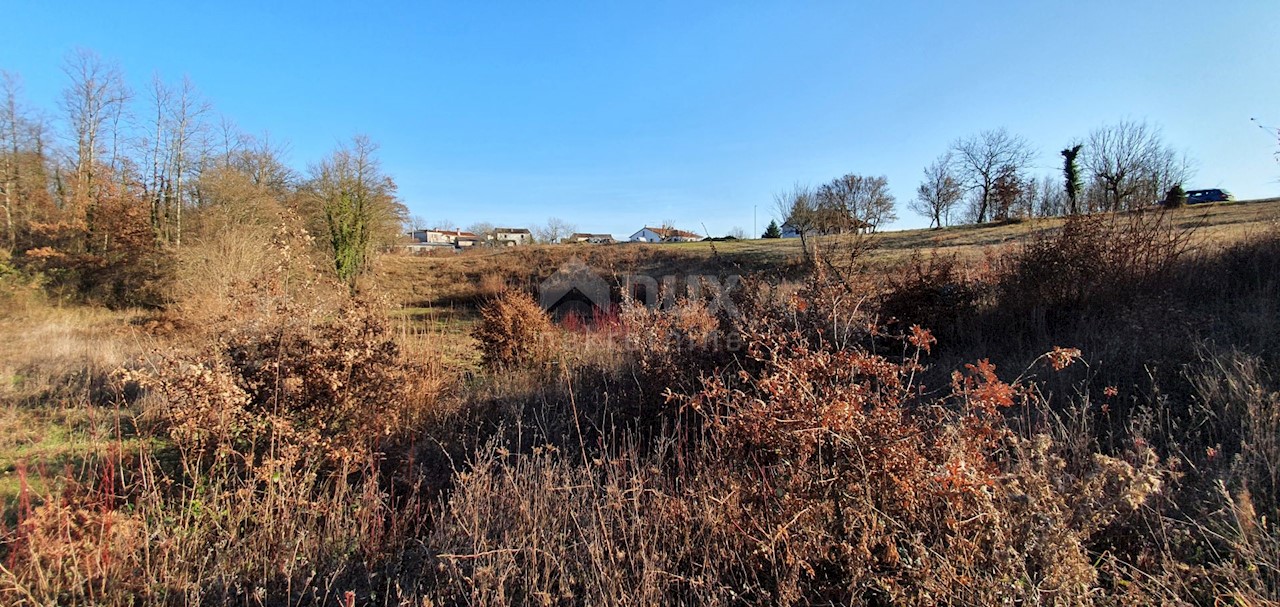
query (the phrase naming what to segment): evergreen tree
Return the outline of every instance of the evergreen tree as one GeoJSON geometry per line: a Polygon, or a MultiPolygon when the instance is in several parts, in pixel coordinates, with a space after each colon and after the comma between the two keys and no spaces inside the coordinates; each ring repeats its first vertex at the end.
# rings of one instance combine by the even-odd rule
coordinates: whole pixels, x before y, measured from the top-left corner
{"type": "Polygon", "coordinates": [[[768,239],[773,238],[781,238],[781,231],[776,221],[777,220],[772,220],[761,237],[768,239]]]}

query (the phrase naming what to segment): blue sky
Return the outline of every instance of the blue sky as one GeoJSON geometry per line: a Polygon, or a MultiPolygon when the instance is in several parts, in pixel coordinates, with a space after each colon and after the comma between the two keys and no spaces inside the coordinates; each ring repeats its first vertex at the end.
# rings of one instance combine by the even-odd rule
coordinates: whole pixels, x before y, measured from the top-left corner
{"type": "Polygon", "coordinates": [[[0,39],[0,67],[23,76],[28,103],[55,114],[64,56],[79,45],[119,63],[134,88],[142,92],[154,71],[172,81],[188,75],[215,107],[246,131],[290,143],[290,164],[303,168],[355,133],[365,133],[382,145],[381,157],[412,213],[465,226],[480,219],[503,225],[533,225],[558,216],[585,230],[626,236],[643,225],[672,219],[682,228],[719,234],[736,227],[762,230],[773,210],[772,194],[796,181],[818,183],[848,172],[886,175],[900,205],[898,227],[921,227],[927,222],[904,209],[925,166],[958,137],[1000,126],[1023,136],[1040,150],[1040,172],[1057,171],[1059,149],[1101,124],[1132,118],[1162,125],[1166,140],[1195,160],[1193,187],[1225,187],[1241,198],[1280,195],[1276,143],[1248,119],[1280,125],[1280,1],[901,2],[615,2],[335,3],[313,2],[84,3],[7,1],[1,12],[12,25],[0,39]]]}

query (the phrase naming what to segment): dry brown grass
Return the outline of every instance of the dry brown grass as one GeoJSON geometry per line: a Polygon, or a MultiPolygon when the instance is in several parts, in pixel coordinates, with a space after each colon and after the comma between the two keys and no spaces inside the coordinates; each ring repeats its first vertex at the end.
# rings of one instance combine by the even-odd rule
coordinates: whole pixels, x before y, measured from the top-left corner
{"type": "Polygon", "coordinates": [[[34,299],[27,305],[0,318],[0,503],[12,504],[20,491],[19,469],[26,475],[25,482],[40,488],[54,485],[68,466],[79,467],[89,459],[100,457],[116,440],[131,438],[133,407],[120,408],[109,378],[114,371],[165,340],[152,332],[154,317],[149,313],[112,311],[85,307],[53,307],[34,299]]]}

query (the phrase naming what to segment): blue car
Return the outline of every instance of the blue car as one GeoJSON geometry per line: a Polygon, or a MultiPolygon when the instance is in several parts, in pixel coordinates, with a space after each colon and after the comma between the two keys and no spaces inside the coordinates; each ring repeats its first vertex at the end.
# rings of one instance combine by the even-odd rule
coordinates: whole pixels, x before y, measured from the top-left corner
{"type": "Polygon", "coordinates": [[[1221,189],[1205,189],[1203,190],[1192,190],[1186,192],[1188,204],[1192,204],[1218,202],[1227,202],[1233,199],[1230,193],[1221,189]]]}

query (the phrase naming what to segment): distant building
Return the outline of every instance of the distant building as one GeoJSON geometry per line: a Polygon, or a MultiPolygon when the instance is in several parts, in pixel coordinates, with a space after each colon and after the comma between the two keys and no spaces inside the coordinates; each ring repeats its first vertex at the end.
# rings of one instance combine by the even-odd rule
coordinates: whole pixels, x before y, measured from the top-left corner
{"type": "Polygon", "coordinates": [[[600,234],[576,233],[563,239],[562,242],[568,244],[577,243],[600,244],[611,244],[617,242],[611,234],[600,234]]]}
{"type": "Polygon", "coordinates": [[[453,244],[454,240],[449,231],[438,229],[418,229],[410,233],[415,242],[422,244],[453,244]]]}
{"type": "Polygon", "coordinates": [[[693,242],[702,240],[702,236],[695,233],[685,231],[672,228],[664,228],[644,227],[629,237],[629,241],[634,242],[693,242]]]}
{"type": "Polygon", "coordinates": [[[483,241],[482,237],[470,232],[456,232],[454,235],[454,242],[455,246],[462,248],[474,246],[481,243],[483,241]]]}
{"type": "Polygon", "coordinates": [[[421,229],[408,233],[415,241],[406,247],[415,250],[425,250],[438,247],[455,247],[459,248],[473,246],[481,242],[481,238],[472,233],[459,230],[421,229]]]}
{"type": "Polygon", "coordinates": [[[533,239],[531,233],[528,229],[518,228],[497,228],[491,237],[498,246],[508,246],[527,245],[532,243],[533,239]]]}

